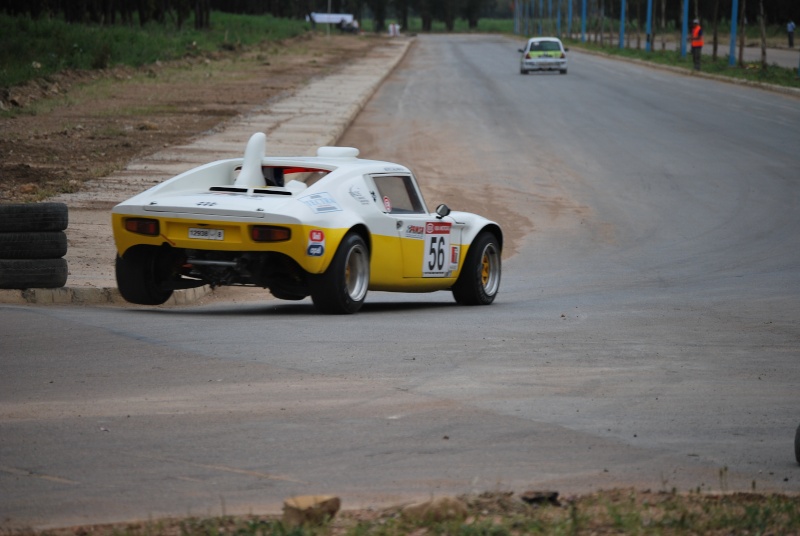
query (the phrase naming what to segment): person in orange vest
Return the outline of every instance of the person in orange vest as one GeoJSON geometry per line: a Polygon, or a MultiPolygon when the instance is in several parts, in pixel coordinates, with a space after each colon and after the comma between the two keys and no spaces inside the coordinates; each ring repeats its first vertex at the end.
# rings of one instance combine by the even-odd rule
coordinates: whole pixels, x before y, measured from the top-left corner
{"type": "Polygon", "coordinates": [[[704,44],[703,37],[703,31],[699,19],[694,19],[693,22],[690,39],[692,55],[695,70],[699,71],[700,69],[702,50],[704,44]]]}

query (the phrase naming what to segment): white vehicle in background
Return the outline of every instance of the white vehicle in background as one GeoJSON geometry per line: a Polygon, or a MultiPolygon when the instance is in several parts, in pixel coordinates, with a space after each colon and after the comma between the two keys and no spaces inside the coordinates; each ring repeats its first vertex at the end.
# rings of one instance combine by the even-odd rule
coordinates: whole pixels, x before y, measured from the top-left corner
{"type": "Polygon", "coordinates": [[[559,39],[554,37],[540,37],[529,39],[524,48],[518,49],[522,56],[520,62],[520,73],[524,75],[532,71],[558,71],[562,74],[567,74],[567,58],[566,54],[567,50],[559,39]]]}
{"type": "Polygon", "coordinates": [[[369,290],[401,292],[430,292],[449,289],[459,304],[485,305],[493,302],[500,286],[503,237],[499,224],[472,213],[451,211],[445,204],[430,213],[411,170],[401,164],[357,158],[358,149],[345,147],[320,147],[314,157],[265,157],[266,135],[257,132],[249,140],[243,158],[216,161],[187,171],[115,206],[111,214],[117,251],[116,276],[121,295],[129,302],[146,305],[163,304],[175,290],[203,286],[239,285],[266,288],[278,299],[301,300],[310,295],[317,310],[327,313],[354,313],[360,309],[369,290]]]}

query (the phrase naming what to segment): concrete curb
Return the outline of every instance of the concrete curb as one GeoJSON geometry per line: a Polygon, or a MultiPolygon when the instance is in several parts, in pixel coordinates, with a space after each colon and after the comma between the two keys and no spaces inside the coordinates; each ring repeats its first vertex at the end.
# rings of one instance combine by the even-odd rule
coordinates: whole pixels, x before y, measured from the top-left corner
{"type": "MultiPolygon", "coordinates": [[[[129,304],[122,297],[117,288],[105,287],[64,287],[49,289],[0,289],[0,303],[23,305],[27,304],[50,305],[118,305],[129,304]]],[[[213,289],[209,286],[197,287],[199,288],[178,290],[174,292],[172,296],[164,305],[169,306],[177,306],[190,304],[211,293],[213,289]]]]}
{"type": "MultiPolygon", "coordinates": [[[[237,123],[250,133],[255,132],[249,126],[255,118],[263,117],[265,110],[284,116],[301,118],[311,115],[318,119],[312,122],[316,127],[315,132],[306,128],[307,122],[299,127],[303,139],[316,141],[318,146],[335,144],[384,81],[404,58],[414,40],[407,38],[399,38],[392,44],[397,48],[392,55],[379,58],[367,58],[362,62],[347,66],[342,71],[312,82],[296,94],[280,101],[257,108],[227,124],[226,130],[236,130],[237,123]],[[330,87],[341,87],[344,80],[349,81],[352,90],[331,92],[330,87]],[[337,102],[332,107],[343,112],[330,115],[328,107],[332,95],[337,102]],[[326,107],[319,109],[314,105],[323,94],[326,107]]],[[[51,289],[0,290],[0,304],[72,305],[118,305],[127,304],[116,287],[66,287],[51,289]]],[[[197,288],[176,291],[164,306],[178,306],[191,304],[214,291],[209,285],[197,288]]],[[[298,133],[289,128],[268,141],[268,154],[271,147],[286,148],[293,145],[292,140],[298,133]]],[[[237,152],[243,145],[237,144],[237,152]]]]}

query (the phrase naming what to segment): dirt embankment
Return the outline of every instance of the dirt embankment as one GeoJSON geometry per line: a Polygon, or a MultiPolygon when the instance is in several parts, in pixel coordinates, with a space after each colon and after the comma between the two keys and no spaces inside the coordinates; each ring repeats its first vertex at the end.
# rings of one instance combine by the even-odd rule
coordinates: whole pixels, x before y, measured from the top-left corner
{"type": "Polygon", "coordinates": [[[132,159],[184,141],[214,127],[223,121],[304,85],[310,78],[324,75],[341,65],[364,56],[382,38],[371,36],[333,35],[327,36],[310,34],[290,41],[265,44],[258,48],[244,51],[229,51],[136,69],[120,68],[88,73],[69,72],[4,91],[0,97],[0,203],[36,201],[56,194],[79,191],[86,180],[103,177],[123,167],[132,159]]]}

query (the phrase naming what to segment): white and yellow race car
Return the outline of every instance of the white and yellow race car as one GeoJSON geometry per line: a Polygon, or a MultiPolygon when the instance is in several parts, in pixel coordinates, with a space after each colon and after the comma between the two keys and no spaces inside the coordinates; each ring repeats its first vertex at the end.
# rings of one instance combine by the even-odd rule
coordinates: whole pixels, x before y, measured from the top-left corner
{"type": "Polygon", "coordinates": [[[248,141],[243,158],[220,160],[187,171],[115,206],[111,214],[117,251],[116,278],[121,295],[129,302],[146,305],[163,304],[175,290],[203,286],[240,285],[267,288],[278,299],[300,300],[310,295],[318,311],[337,314],[354,313],[361,308],[368,291],[419,292],[451,290],[458,304],[485,305],[493,302],[500,286],[503,237],[499,224],[472,213],[451,211],[445,204],[429,213],[412,172],[407,167],[392,163],[357,158],[358,149],[346,147],[320,147],[315,157],[265,157],[266,135],[257,132],[248,141]]]}

